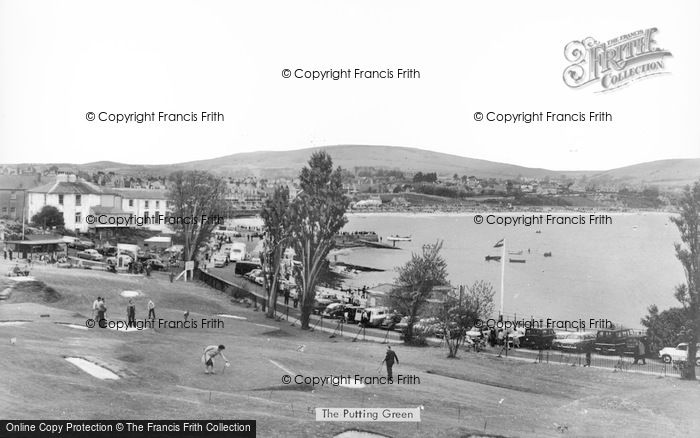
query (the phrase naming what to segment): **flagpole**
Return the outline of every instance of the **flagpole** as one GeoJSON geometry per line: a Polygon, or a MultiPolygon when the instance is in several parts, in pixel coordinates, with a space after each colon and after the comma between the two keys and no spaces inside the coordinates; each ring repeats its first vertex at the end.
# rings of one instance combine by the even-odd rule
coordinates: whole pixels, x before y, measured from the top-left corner
{"type": "Polygon", "coordinates": [[[500,305],[500,309],[499,316],[503,317],[504,301],[504,282],[505,274],[506,252],[506,241],[504,237],[502,246],[501,271],[501,290],[500,305]]]}

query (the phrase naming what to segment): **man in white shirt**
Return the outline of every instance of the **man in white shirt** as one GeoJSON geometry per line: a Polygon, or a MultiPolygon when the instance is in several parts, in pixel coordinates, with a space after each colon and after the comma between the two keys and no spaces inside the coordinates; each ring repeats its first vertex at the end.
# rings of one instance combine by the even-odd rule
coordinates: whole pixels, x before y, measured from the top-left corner
{"type": "Polygon", "coordinates": [[[205,374],[215,374],[214,369],[214,358],[219,355],[226,362],[226,366],[228,366],[230,362],[227,360],[223,354],[223,350],[226,349],[224,345],[215,346],[217,345],[210,345],[205,348],[203,353],[202,360],[205,365],[205,374]]]}
{"type": "Polygon", "coordinates": [[[97,322],[97,314],[99,306],[99,303],[101,299],[102,298],[98,296],[93,303],[92,307],[92,311],[93,319],[94,320],[97,322]]]}

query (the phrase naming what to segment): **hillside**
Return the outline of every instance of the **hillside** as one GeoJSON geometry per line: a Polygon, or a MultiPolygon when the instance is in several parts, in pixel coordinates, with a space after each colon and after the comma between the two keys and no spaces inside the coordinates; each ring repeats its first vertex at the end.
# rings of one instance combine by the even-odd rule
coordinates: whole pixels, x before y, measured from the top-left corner
{"type": "Polygon", "coordinates": [[[564,176],[574,178],[585,176],[592,181],[603,183],[651,184],[673,187],[681,186],[700,178],[700,159],[672,159],[649,162],[603,171],[560,171],[526,167],[406,147],[355,145],[338,145],[287,151],[267,151],[239,153],[217,158],[172,164],[156,165],[127,164],[108,161],[103,161],[81,164],[57,164],[61,169],[70,168],[91,172],[98,171],[112,172],[133,175],[166,175],[175,170],[207,170],[218,174],[265,177],[295,177],[314,151],[324,149],[332,155],[335,164],[351,170],[357,167],[369,167],[400,170],[410,173],[418,171],[435,172],[443,176],[460,175],[472,175],[482,178],[510,179],[520,177],[539,178],[564,176]]]}
{"type": "Polygon", "coordinates": [[[287,170],[295,173],[306,163],[313,152],[323,149],[331,154],[335,164],[347,169],[358,167],[369,167],[395,169],[411,172],[418,171],[429,171],[444,175],[460,174],[475,175],[483,177],[506,178],[522,175],[526,177],[555,176],[558,172],[543,169],[531,168],[470,158],[413,148],[384,146],[348,145],[341,145],[279,152],[273,151],[235,154],[219,158],[177,164],[176,167],[192,169],[196,168],[220,172],[248,170],[254,173],[275,170],[285,174],[287,170]]]}
{"type": "Polygon", "coordinates": [[[620,183],[643,183],[667,186],[680,186],[692,183],[700,177],[700,159],[669,159],[637,164],[594,174],[590,179],[602,181],[608,180],[620,183]]]}

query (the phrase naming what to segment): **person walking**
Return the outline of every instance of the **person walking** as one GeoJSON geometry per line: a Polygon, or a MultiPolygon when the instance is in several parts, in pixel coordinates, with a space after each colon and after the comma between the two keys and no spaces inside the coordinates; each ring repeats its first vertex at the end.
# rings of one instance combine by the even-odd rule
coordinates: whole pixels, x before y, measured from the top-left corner
{"type": "Polygon", "coordinates": [[[395,352],[392,350],[390,345],[387,345],[387,349],[385,357],[380,366],[386,362],[388,382],[393,385],[393,377],[392,370],[394,363],[399,364],[399,360],[395,352]]]}
{"type": "Polygon", "coordinates": [[[588,346],[590,347],[586,348],[585,358],[585,362],[584,367],[590,367],[591,365],[591,357],[592,351],[591,353],[592,347],[588,346]]]}
{"type": "Polygon", "coordinates": [[[644,343],[640,340],[639,340],[636,347],[633,364],[637,364],[641,359],[642,363],[642,364],[646,365],[645,356],[646,353],[644,343]]]}
{"type": "Polygon", "coordinates": [[[148,317],[147,319],[155,320],[156,319],[155,312],[154,307],[155,309],[155,305],[153,301],[149,299],[147,306],[148,310],[148,317]]]}
{"type": "Polygon", "coordinates": [[[135,305],[132,299],[129,299],[129,301],[127,307],[127,327],[135,327],[136,325],[135,312],[135,305]]]}
{"type": "Polygon", "coordinates": [[[99,306],[101,299],[102,298],[98,296],[94,301],[92,307],[92,316],[96,323],[99,322],[97,318],[99,306]]]}
{"type": "Polygon", "coordinates": [[[104,298],[100,298],[98,305],[97,320],[97,325],[102,328],[106,328],[106,312],[107,310],[105,300],[104,298]]]}
{"type": "Polygon", "coordinates": [[[284,292],[284,303],[287,307],[289,303],[290,294],[290,291],[288,286],[286,286],[284,292]]]}
{"type": "Polygon", "coordinates": [[[227,360],[223,354],[223,350],[225,349],[225,345],[211,345],[206,347],[205,347],[202,358],[202,360],[205,366],[205,374],[215,374],[214,369],[214,358],[220,355],[225,362],[227,367],[231,363],[227,360]]]}

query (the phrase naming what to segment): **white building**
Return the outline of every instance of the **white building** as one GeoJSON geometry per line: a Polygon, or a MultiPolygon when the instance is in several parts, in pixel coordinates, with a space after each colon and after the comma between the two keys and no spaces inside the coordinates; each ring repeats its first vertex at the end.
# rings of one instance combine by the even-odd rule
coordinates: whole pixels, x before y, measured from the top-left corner
{"type": "MultiPolygon", "coordinates": [[[[138,189],[120,188],[110,190],[120,197],[121,201],[121,210],[137,217],[160,217],[158,215],[169,216],[170,212],[168,208],[168,191],[163,189],[138,189]]],[[[143,226],[149,230],[164,231],[169,231],[168,226],[162,224],[147,224],[143,226]]]]}
{"type": "MultiPolygon", "coordinates": [[[[167,201],[167,192],[163,190],[139,189],[106,189],[79,178],[74,175],[57,175],[54,182],[27,190],[27,200],[28,216],[30,220],[36,214],[45,206],[54,206],[62,213],[66,229],[82,233],[98,230],[114,228],[137,227],[136,221],[124,222],[118,227],[113,219],[117,218],[144,217],[162,214],[168,216],[167,201]],[[87,216],[100,217],[102,220],[88,221],[87,216]]],[[[169,228],[164,224],[143,225],[143,228],[161,231],[165,231],[169,228]]]]}
{"type": "Polygon", "coordinates": [[[89,225],[86,220],[87,216],[93,213],[93,207],[102,208],[109,210],[120,210],[120,202],[115,195],[104,191],[98,186],[78,178],[74,175],[57,175],[54,182],[36,187],[27,191],[28,216],[30,220],[35,214],[39,213],[44,206],[53,206],[62,212],[66,229],[84,233],[88,231],[89,225]]]}

